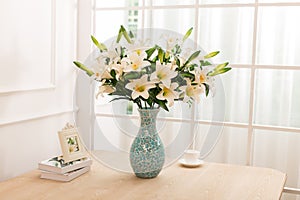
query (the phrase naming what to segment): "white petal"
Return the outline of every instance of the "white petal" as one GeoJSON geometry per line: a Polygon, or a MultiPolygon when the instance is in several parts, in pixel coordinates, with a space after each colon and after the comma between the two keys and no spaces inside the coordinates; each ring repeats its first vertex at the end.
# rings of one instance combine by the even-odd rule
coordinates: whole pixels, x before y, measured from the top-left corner
{"type": "Polygon", "coordinates": [[[169,107],[172,107],[174,104],[174,99],[168,99],[169,105],[169,107]]]}
{"type": "Polygon", "coordinates": [[[140,55],[140,57],[144,58],[143,59],[147,58],[147,55],[145,51],[142,51],[140,55]]]}
{"type": "Polygon", "coordinates": [[[142,92],[141,91],[140,96],[141,96],[146,99],[148,99],[149,95],[148,91],[146,90],[142,92]]]}
{"type": "Polygon", "coordinates": [[[150,76],[150,80],[158,80],[157,77],[157,72],[155,70],[150,76]]]}
{"type": "Polygon", "coordinates": [[[135,91],[133,91],[131,95],[133,100],[134,99],[135,99],[139,97],[139,93],[135,91]]]}
{"type": "Polygon", "coordinates": [[[185,101],[185,103],[189,101],[187,100],[191,99],[187,96],[185,96],[183,100],[184,103],[185,101]]]}
{"type": "Polygon", "coordinates": [[[161,81],[166,87],[170,87],[171,81],[171,79],[163,79],[165,80],[161,80],[161,81]]]}
{"type": "Polygon", "coordinates": [[[141,67],[145,67],[150,65],[152,64],[148,61],[142,61],[141,66],[141,67]]]}
{"type": "Polygon", "coordinates": [[[148,81],[148,76],[149,75],[145,74],[140,78],[141,83],[147,83],[148,81]]]}
{"type": "Polygon", "coordinates": [[[173,82],[175,83],[171,83],[170,89],[173,90],[174,90],[179,86],[177,82],[173,82]]]}
{"type": "Polygon", "coordinates": [[[130,83],[126,84],[125,88],[129,89],[130,90],[135,90],[132,88],[134,88],[136,84],[133,82],[128,82],[130,83]]]}
{"type": "Polygon", "coordinates": [[[155,97],[160,100],[165,100],[165,97],[163,95],[163,91],[162,91],[155,97]]]}

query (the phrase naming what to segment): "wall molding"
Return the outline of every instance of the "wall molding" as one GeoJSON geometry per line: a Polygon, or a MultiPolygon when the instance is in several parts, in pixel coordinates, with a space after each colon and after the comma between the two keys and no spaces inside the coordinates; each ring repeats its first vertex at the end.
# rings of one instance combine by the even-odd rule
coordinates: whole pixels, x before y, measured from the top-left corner
{"type": "Polygon", "coordinates": [[[16,120],[5,121],[1,123],[0,122],[0,127],[12,125],[20,123],[23,123],[31,121],[38,120],[46,118],[55,116],[62,115],[70,113],[74,113],[78,111],[78,108],[67,109],[62,111],[51,112],[46,114],[35,115],[27,118],[18,119],[16,120]]]}
{"type": "Polygon", "coordinates": [[[36,92],[46,90],[53,90],[57,87],[55,86],[57,85],[51,84],[47,85],[33,88],[27,88],[21,89],[11,90],[0,92],[0,97],[2,96],[13,95],[21,93],[25,93],[36,92]]]}
{"type": "Polygon", "coordinates": [[[36,91],[47,90],[56,88],[56,25],[57,27],[56,18],[56,0],[50,0],[51,2],[51,46],[50,65],[50,83],[43,86],[33,87],[8,89],[0,91],[0,96],[13,95],[18,94],[16,93],[31,92],[36,91]]]}

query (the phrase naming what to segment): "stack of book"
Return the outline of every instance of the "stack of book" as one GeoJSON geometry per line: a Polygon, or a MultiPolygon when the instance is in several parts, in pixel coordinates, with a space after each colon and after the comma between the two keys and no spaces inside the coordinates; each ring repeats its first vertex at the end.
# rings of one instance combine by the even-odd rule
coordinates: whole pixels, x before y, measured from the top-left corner
{"type": "Polygon", "coordinates": [[[64,160],[60,157],[55,157],[50,159],[42,161],[38,164],[38,168],[41,172],[41,178],[67,182],[72,180],[81,175],[89,171],[92,163],[91,159],[87,157],[70,162],[64,164],[64,160]]]}

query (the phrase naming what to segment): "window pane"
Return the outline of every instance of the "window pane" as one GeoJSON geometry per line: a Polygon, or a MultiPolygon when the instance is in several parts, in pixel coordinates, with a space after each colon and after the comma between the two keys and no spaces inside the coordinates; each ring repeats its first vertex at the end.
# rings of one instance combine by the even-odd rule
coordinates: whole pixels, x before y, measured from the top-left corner
{"type": "Polygon", "coordinates": [[[96,0],[96,6],[97,8],[110,7],[118,7],[135,6],[142,6],[142,0],[96,0]]]}
{"type": "Polygon", "coordinates": [[[220,76],[221,78],[216,78],[215,96],[211,97],[203,97],[198,107],[197,115],[198,119],[204,120],[221,121],[225,120],[226,121],[244,123],[248,122],[249,109],[250,79],[250,69],[243,69],[233,68],[232,70],[220,76]]]}
{"type": "Polygon", "coordinates": [[[196,142],[196,149],[200,149],[202,154],[207,151],[211,149],[213,151],[205,158],[205,161],[212,162],[216,162],[236,164],[242,164],[242,165],[246,164],[247,137],[247,129],[215,126],[203,125],[202,124],[198,126],[198,136],[196,142]],[[221,132],[218,138],[215,137],[218,132],[221,132]],[[217,142],[215,147],[211,148],[211,145],[217,142]]]}
{"type": "Polygon", "coordinates": [[[259,9],[258,21],[257,40],[257,51],[256,62],[257,64],[272,65],[300,65],[300,57],[298,53],[300,50],[300,27],[296,25],[300,16],[300,7],[291,7],[286,6],[282,7],[264,7],[259,9]]]}
{"type": "Polygon", "coordinates": [[[199,19],[199,44],[205,51],[209,52],[219,50],[222,52],[216,57],[215,61],[221,62],[222,61],[227,60],[233,63],[237,63],[250,64],[252,59],[252,52],[253,12],[253,8],[200,8],[199,19]]]}
{"type": "Polygon", "coordinates": [[[300,71],[292,70],[281,70],[261,69],[257,71],[255,97],[254,123],[258,124],[273,125],[277,126],[300,127],[300,106],[299,102],[300,96],[300,92],[299,88],[300,82],[300,71]]]}
{"type": "Polygon", "coordinates": [[[256,1],[254,0],[199,0],[199,3],[202,4],[224,4],[239,3],[253,3],[256,1]]]}
{"type": "Polygon", "coordinates": [[[293,133],[273,131],[261,130],[255,130],[254,135],[254,142],[253,165],[255,166],[268,167],[280,170],[281,171],[287,173],[287,181],[285,186],[290,187],[297,187],[299,184],[299,180],[300,146],[300,137],[299,133],[293,133]]]}
{"type": "Polygon", "coordinates": [[[134,30],[142,28],[142,11],[140,10],[113,10],[111,11],[97,11],[96,14],[95,35],[97,39],[101,42],[103,42],[112,37],[116,37],[118,33],[121,24],[122,25],[126,26],[124,27],[129,29],[134,30]]]}
{"type": "MultiPolygon", "coordinates": [[[[145,27],[148,28],[153,28],[168,29],[181,34],[185,34],[187,30],[195,25],[195,17],[194,10],[196,9],[172,9],[168,10],[164,9],[160,9],[156,10],[147,10],[145,14],[146,14],[145,27]]],[[[190,38],[193,39],[193,32],[190,38]]]]}

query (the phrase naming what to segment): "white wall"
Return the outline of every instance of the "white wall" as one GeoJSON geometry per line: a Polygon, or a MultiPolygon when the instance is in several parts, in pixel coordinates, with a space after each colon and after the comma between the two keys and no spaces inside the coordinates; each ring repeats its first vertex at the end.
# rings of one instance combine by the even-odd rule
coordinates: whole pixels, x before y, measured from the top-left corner
{"type": "Polygon", "coordinates": [[[76,4],[77,0],[66,0],[62,1],[56,0],[28,0],[24,1],[16,0],[0,1],[0,25],[1,29],[0,36],[0,147],[0,181],[16,176],[30,170],[37,168],[37,163],[42,160],[61,153],[57,135],[57,131],[63,128],[66,122],[73,122],[73,107],[72,100],[74,87],[75,71],[72,61],[76,59],[76,4]]]}

